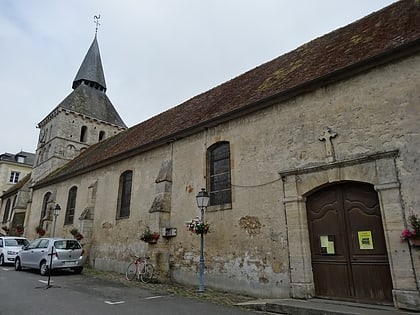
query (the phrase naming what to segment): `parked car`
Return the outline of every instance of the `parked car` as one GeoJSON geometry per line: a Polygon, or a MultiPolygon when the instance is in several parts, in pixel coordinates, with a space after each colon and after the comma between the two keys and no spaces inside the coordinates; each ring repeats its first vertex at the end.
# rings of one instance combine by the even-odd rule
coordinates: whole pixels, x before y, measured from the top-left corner
{"type": "Polygon", "coordinates": [[[68,268],[72,270],[76,273],[81,273],[86,260],[85,252],[80,243],[74,239],[52,238],[39,238],[30,243],[22,248],[17,255],[15,261],[15,270],[19,271],[23,268],[39,269],[41,275],[48,275],[51,270],[68,268]]]}
{"type": "Polygon", "coordinates": [[[29,243],[29,242],[26,238],[22,237],[8,236],[1,236],[0,239],[0,265],[3,265],[9,263],[13,264],[15,260],[15,258],[17,254],[21,248],[29,243]]]}

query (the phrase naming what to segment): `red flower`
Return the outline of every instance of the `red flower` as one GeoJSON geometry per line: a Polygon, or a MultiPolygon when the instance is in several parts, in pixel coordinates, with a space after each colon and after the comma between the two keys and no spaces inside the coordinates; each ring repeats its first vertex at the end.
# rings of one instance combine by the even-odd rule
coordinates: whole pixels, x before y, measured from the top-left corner
{"type": "Polygon", "coordinates": [[[400,237],[404,240],[410,239],[411,238],[415,236],[416,235],[415,232],[413,232],[407,229],[406,229],[404,230],[403,230],[400,237]]]}

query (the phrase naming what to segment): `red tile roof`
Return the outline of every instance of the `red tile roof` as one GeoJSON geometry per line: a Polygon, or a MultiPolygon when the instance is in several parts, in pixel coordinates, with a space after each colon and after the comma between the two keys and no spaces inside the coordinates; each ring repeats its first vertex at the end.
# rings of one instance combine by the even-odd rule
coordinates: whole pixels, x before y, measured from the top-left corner
{"type": "Polygon", "coordinates": [[[70,177],[134,155],[149,149],[197,132],[205,128],[259,109],[270,104],[270,100],[278,100],[286,99],[328,83],[347,77],[361,71],[402,56],[405,51],[411,53],[420,49],[420,0],[402,0],[367,16],[353,23],[307,43],[298,48],[239,76],[143,122],[105,141],[91,147],[75,159],[40,182],[39,185],[47,184],[51,180],[70,177]]]}

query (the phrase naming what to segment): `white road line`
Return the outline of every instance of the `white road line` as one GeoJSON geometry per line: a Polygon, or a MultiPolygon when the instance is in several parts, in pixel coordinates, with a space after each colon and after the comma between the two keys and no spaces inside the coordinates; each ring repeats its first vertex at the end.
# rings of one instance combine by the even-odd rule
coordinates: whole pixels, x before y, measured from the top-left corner
{"type": "MultiPolygon", "coordinates": [[[[46,284],[48,284],[48,281],[46,280],[37,280],[40,282],[46,284]]],[[[54,282],[52,280],[51,279],[50,283],[54,282]]]]}
{"type": "Polygon", "coordinates": [[[122,304],[126,302],[124,301],[118,301],[114,302],[108,301],[103,301],[107,304],[111,305],[122,304]]]}
{"type": "Polygon", "coordinates": [[[2,268],[2,270],[7,271],[11,270],[8,268],[2,268]]]}
{"type": "Polygon", "coordinates": [[[162,298],[164,296],[150,296],[152,297],[148,297],[144,298],[145,300],[152,299],[162,298]]]}

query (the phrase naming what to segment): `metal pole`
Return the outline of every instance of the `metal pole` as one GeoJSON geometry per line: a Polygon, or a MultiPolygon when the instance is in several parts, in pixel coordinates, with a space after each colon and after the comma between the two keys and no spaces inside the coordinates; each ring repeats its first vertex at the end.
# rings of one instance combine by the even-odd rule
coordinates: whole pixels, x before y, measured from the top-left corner
{"type": "MultiPolygon", "coordinates": [[[[198,292],[203,293],[204,291],[204,235],[203,231],[201,231],[200,240],[200,251],[199,270],[199,288],[198,292]]],[[[202,206],[201,211],[201,222],[205,221],[204,220],[204,209],[202,206]]]]}
{"type": "Polygon", "coordinates": [[[55,233],[56,223],[57,217],[54,213],[53,231],[52,236],[53,237],[55,237],[55,233]]]}

